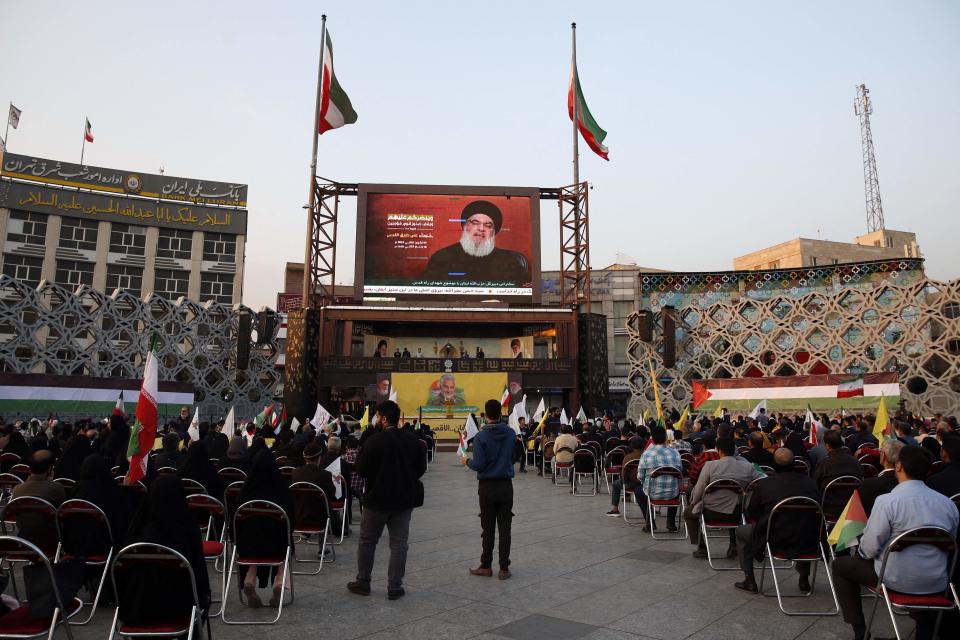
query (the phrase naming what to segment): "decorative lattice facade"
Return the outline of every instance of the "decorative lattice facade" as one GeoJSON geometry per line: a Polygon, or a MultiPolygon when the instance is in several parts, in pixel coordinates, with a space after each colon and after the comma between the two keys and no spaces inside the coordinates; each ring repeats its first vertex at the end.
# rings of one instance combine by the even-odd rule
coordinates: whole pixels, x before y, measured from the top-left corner
{"type": "Polygon", "coordinates": [[[936,412],[960,414],[960,280],[941,282],[926,279],[919,259],[902,259],[783,270],[641,274],[641,308],[652,313],[652,341],[642,341],[637,312],[628,318],[631,401],[627,414],[635,419],[654,404],[648,362],[653,360],[664,406],[681,410],[692,402],[692,379],[797,375],[801,374],[897,371],[900,375],[901,397],[908,409],[928,416],[936,412]],[[662,310],[671,305],[676,311],[676,364],[670,368],[662,367],[663,339],[662,310]]]}
{"type": "Polygon", "coordinates": [[[253,416],[274,397],[280,378],[276,365],[277,354],[276,331],[262,344],[251,344],[248,368],[237,370],[238,319],[241,312],[250,313],[249,308],[210,301],[201,304],[182,298],[174,303],[154,293],[141,300],[124,289],[107,295],[85,285],[71,291],[53,283],[42,282],[35,289],[6,274],[0,277],[0,371],[26,374],[31,373],[101,377],[142,378],[144,358],[152,335],[157,334],[160,379],[194,384],[196,402],[203,416],[222,416],[234,405],[238,416],[253,416]]]}

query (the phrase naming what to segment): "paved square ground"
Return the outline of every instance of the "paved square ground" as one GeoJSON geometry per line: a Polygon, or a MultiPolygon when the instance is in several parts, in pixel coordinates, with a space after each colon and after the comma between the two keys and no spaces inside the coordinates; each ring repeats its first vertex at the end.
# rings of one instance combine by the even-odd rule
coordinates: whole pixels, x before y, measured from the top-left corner
{"type": "MultiPolygon", "coordinates": [[[[712,571],[705,561],[691,558],[692,546],[684,540],[655,541],[639,527],[602,515],[609,509],[609,496],[577,497],[532,473],[516,475],[513,530],[513,577],[506,581],[468,576],[468,569],[479,564],[480,536],[475,475],[460,466],[453,453],[442,453],[425,476],[426,505],[414,512],[406,579],[407,596],[393,603],[386,598],[386,562],[389,551],[385,536],[379,545],[371,597],[354,596],[344,589],[356,570],[356,532],[336,548],[336,562],[324,565],[321,575],[294,577],[296,599],[275,626],[228,626],[217,620],[212,624],[214,638],[329,639],[344,640],[359,638],[518,640],[581,638],[592,640],[652,638],[663,640],[701,639],[774,640],[851,638],[850,628],[838,617],[789,617],[779,612],[775,599],[744,594],[732,589],[741,573],[712,571]]],[[[791,598],[787,606],[827,611],[831,604],[822,566],[811,598],[791,598]]],[[[105,638],[113,612],[102,608],[89,626],[75,628],[75,638],[105,638]]],[[[228,611],[264,620],[269,612],[240,609],[235,587],[229,597],[228,611]]],[[[796,593],[796,574],[784,572],[783,586],[787,593],[796,593]]],[[[882,635],[893,635],[881,609],[875,630],[882,635]]],[[[211,570],[211,584],[218,588],[222,577],[211,570]]],[[[909,619],[901,619],[904,632],[913,629],[909,619]]],[[[725,550],[727,540],[717,539],[718,551],[725,550]]]]}

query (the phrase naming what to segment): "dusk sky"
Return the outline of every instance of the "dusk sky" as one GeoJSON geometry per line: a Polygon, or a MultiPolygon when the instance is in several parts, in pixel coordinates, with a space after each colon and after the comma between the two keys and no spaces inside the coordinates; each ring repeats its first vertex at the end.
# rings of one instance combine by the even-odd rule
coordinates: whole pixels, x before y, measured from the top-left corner
{"type": "MultiPolygon", "coordinates": [[[[0,4],[0,109],[10,100],[23,111],[19,129],[10,133],[9,151],[79,162],[84,116],[92,121],[95,143],[86,147],[85,163],[135,171],[248,183],[250,210],[243,300],[249,307],[274,306],[286,261],[302,261],[321,12],[326,14],[335,49],[335,72],[359,115],[357,123],[320,136],[318,174],[338,181],[554,187],[572,183],[571,124],[566,113],[571,21],[577,21],[579,73],[586,100],[600,125],[608,131],[609,163],[581,144],[581,178],[591,181],[591,263],[601,269],[624,253],[644,266],[675,270],[728,270],[735,256],[800,236],[845,241],[866,232],[860,134],[852,106],[857,83],[866,82],[874,102],[873,129],[886,227],[916,232],[930,277],[956,279],[960,221],[960,3],[950,1],[886,2],[516,2],[453,3],[441,2],[142,2],[3,0],[0,4]]],[[[337,282],[353,283],[356,201],[347,198],[340,211],[337,282]]],[[[543,269],[559,266],[557,205],[541,203],[543,269]]]]}

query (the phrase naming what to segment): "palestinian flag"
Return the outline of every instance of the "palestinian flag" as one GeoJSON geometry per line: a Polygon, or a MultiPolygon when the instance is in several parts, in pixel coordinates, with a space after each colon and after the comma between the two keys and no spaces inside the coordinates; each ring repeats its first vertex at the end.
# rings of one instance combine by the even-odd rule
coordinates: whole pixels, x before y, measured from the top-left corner
{"type": "Polygon", "coordinates": [[[806,411],[808,405],[817,411],[826,412],[843,408],[858,410],[875,410],[881,397],[886,397],[887,402],[895,407],[900,394],[900,381],[898,372],[865,373],[862,377],[862,389],[859,393],[843,395],[840,389],[854,377],[849,374],[810,374],[806,375],[705,379],[692,382],[694,399],[703,399],[695,408],[702,412],[711,412],[725,406],[733,413],[747,413],[763,400],[767,400],[768,413],[772,411],[796,412],[802,414],[806,411]]]}
{"type": "Polygon", "coordinates": [[[864,376],[861,374],[851,379],[842,381],[838,384],[836,396],[838,398],[846,398],[851,397],[864,396],[864,376]]]}
{"type": "Polygon", "coordinates": [[[324,62],[318,134],[353,123],[357,122],[357,115],[352,106],[349,98],[340,85],[334,73],[332,42],[329,30],[326,34],[325,50],[323,56],[324,62]]]}
{"type": "Polygon", "coordinates": [[[135,422],[132,428],[128,447],[127,456],[130,463],[126,481],[132,484],[145,477],[147,468],[148,456],[154,445],[157,431],[158,362],[157,355],[157,338],[155,333],[151,339],[149,351],[147,355],[144,367],[144,374],[135,413],[135,422]]]}
{"type": "Polygon", "coordinates": [[[124,403],[123,390],[121,390],[118,397],[114,407],[113,414],[118,416],[125,417],[125,407],[124,403]]]}
{"type": "Polygon", "coordinates": [[[828,544],[832,545],[838,551],[857,546],[859,537],[865,529],[867,522],[867,517],[857,490],[855,490],[836,523],[828,536],[828,544]]]}
{"type": "Polygon", "coordinates": [[[501,398],[500,403],[504,414],[509,414],[510,397],[509,390],[507,386],[505,385],[501,398]]]}
{"type": "Polygon", "coordinates": [[[84,138],[86,142],[93,143],[94,139],[92,133],[92,126],[89,119],[85,119],[84,138]]]}
{"type": "Polygon", "coordinates": [[[286,411],[284,406],[279,416],[278,417],[275,409],[273,415],[274,419],[272,422],[274,433],[277,436],[283,427],[287,422],[286,411]]]}
{"type": "Polygon", "coordinates": [[[271,404],[265,407],[263,411],[254,418],[254,425],[257,430],[261,428],[272,412],[274,407],[273,402],[271,404]]]}
{"type": "Polygon", "coordinates": [[[577,126],[584,139],[592,150],[605,160],[609,160],[607,147],[602,144],[607,134],[597,123],[593,117],[585,101],[580,84],[575,61],[572,65],[570,84],[568,90],[568,113],[572,122],[575,117],[574,105],[577,105],[576,112],[578,117],[577,126]]]}

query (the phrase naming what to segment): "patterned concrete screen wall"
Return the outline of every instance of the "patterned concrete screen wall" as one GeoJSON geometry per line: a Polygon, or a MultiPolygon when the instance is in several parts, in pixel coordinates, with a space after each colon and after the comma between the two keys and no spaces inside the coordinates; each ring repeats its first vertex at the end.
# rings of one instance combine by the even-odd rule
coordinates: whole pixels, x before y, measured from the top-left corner
{"type": "Polygon", "coordinates": [[[280,379],[275,365],[278,353],[276,338],[277,328],[264,344],[251,344],[249,363],[245,371],[236,368],[239,311],[250,309],[210,301],[199,304],[181,297],[174,303],[153,293],[143,300],[122,289],[109,296],[83,285],[72,291],[44,280],[34,289],[7,275],[0,276],[0,371],[13,374],[24,373],[140,379],[151,335],[157,333],[160,380],[193,383],[202,421],[222,418],[231,406],[235,406],[237,418],[250,418],[272,401],[280,379]]]}
{"type": "Polygon", "coordinates": [[[692,379],[896,371],[900,374],[901,398],[909,410],[929,416],[936,412],[960,414],[960,280],[941,282],[926,279],[919,258],[780,270],[641,274],[641,307],[653,312],[653,341],[640,341],[637,313],[628,317],[631,401],[627,414],[635,418],[654,405],[648,362],[653,360],[664,406],[680,410],[692,402],[692,379]],[[663,337],[661,311],[665,305],[677,308],[676,365],[668,370],[662,366],[663,337]]]}

